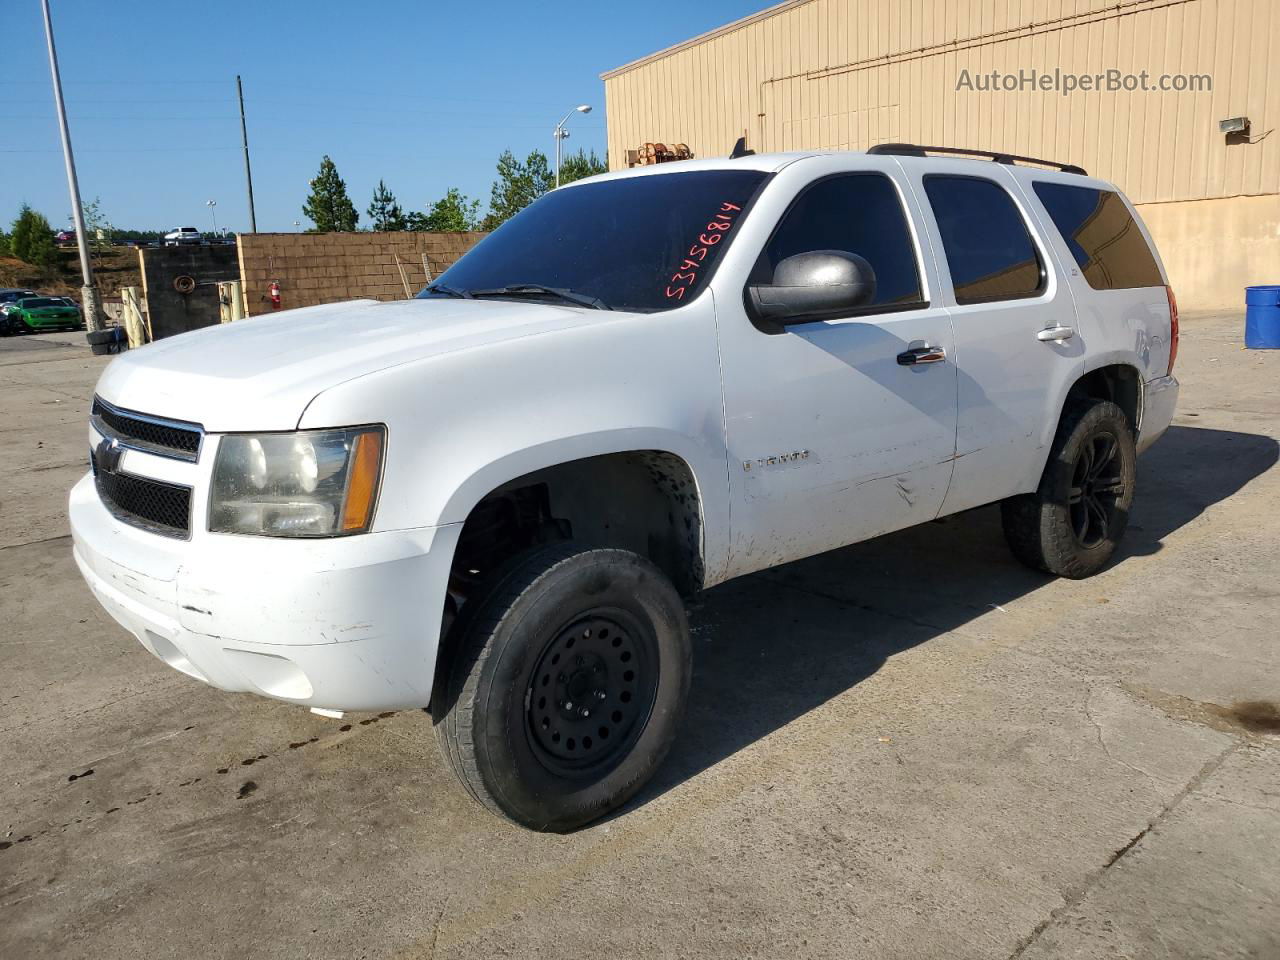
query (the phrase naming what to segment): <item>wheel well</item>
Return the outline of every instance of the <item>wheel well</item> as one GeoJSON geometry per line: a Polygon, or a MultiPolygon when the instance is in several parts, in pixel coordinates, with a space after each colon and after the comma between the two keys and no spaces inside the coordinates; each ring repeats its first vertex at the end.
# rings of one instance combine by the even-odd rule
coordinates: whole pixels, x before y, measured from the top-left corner
{"type": "Polygon", "coordinates": [[[1066,399],[1068,405],[1077,400],[1092,399],[1108,400],[1117,404],[1125,414],[1136,436],[1140,421],[1141,381],[1136,368],[1123,364],[1115,364],[1096,369],[1083,376],[1071,387],[1066,399]]]}
{"type": "Polygon", "coordinates": [[[509,557],[539,543],[571,539],[592,547],[617,547],[641,554],[662,569],[683,594],[694,593],[703,582],[702,513],[695,479],[685,460],[663,451],[634,451],[585,458],[544,468],[505,483],[482,498],[468,514],[456,548],[450,576],[450,590],[459,600],[509,557]]]}
{"type": "Polygon", "coordinates": [[[458,641],[452,628],[464,606],[484,584],[487,578],[511,557],[538,544],[571,539],[591,547],[615,547],[629,550],[648,558],[668,576],[683,595],[692,594],[702,587],[704,571],[701,503],[693,473],[684,460],[664,451],[634,451],[586,458],[544,468],[505,483],[487,494],[472,508],[461,531],[452,562],[433,687],[433,701],[438,703],[458,641]]]}

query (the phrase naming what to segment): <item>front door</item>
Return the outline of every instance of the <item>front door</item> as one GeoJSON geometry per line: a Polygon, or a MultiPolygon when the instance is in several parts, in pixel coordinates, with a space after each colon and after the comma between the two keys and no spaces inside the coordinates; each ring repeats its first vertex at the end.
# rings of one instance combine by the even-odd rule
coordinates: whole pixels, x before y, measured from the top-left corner
{"type": "Polygon", "coordinates": [[[790,181],[803,170],[812,178],[783,215],[755,263],[749,282],[768,283],[779,261],[803,251],[837,250],[860,254],[872,264],[878,285],[872,303],[841,317],[774,328],[753,323],[741,298],[717,294],[716,307],[721,343],[731,497],[732,537],[730,575],[770,566],[931,519],[941,507],[951,473],[956,424],[956,374],[950,318],[944,307],[928,302],[937,280],[926,240],[912,228],[915,199],[903,187],[895,161],[871,157],[802,160],[786,172],[790,181]]]}

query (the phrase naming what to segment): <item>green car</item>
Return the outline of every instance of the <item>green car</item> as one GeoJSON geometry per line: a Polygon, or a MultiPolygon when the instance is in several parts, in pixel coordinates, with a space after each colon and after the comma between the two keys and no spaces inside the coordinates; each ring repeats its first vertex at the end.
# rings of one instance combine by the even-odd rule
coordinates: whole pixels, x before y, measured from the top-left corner
{"type": "Polygon", "coordinates": [[[36,332],[60,329],[79,329],[84,325],[79,308],[69,298],[57,297],[34,297],[18,300],[6,308],[5,325],[13,332],[36,332]]]}

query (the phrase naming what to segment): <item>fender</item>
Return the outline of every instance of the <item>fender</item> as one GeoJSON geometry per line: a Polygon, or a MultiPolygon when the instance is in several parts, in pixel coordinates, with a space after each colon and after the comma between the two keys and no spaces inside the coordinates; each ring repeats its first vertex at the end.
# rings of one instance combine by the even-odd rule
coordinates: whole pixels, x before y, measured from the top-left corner
{"type": "MultiPolygon", "coordinates": [[[[476,503],[492,490],[534,470],[601,454],[656,450],[678,457],[686,464],[697,486],[703,514],[703,561],[707,583],[720,579],[727,554],[729,523],[725,441],[714,311],[709,298],[701,298],[684,307],[661,314],[591,313],[590,322],[551,332],[502,340],[369,373],[324,391],[309,405],[300,428],[363,422],[385,422],[389,434],[375,531],[462,523],[476,503]]],[[[530,303],[531,312],[547,308],[530,303]]]]}

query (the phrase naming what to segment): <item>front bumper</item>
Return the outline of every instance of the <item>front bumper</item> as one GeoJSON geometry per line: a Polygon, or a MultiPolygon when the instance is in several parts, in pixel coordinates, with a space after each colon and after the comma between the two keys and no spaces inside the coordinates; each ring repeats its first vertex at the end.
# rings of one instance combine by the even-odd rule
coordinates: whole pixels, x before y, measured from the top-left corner
{"type": "Polygon", "coordinates": [[[451,560],[461,524],[320,540],[289,540],[197,533],[190,542],[166,538],[120,523],[101,503],[89,474],[72,489],[69,508],[76,563],[101,605],[153,654],[179,671],[227,691],[249,691],[307,706],[339,710],[380,710],[426,706],[430,696],[451,560]]]}
{"type": "Polygon", "coordinates": [[[1179,383],[1175,377],[1170,375],[1147,381],[1143,387],[1144,391],[1141,412],[1141,420],[1137,441],[1137,452],[1141,454],[1159,439],[1170,426],[1175,411],[1179,390],[1179,383]]]}

